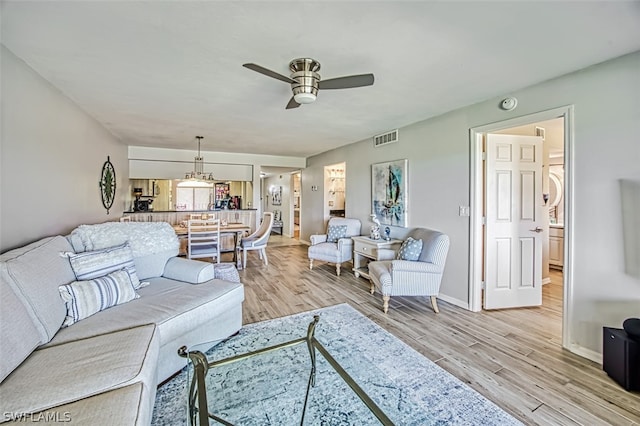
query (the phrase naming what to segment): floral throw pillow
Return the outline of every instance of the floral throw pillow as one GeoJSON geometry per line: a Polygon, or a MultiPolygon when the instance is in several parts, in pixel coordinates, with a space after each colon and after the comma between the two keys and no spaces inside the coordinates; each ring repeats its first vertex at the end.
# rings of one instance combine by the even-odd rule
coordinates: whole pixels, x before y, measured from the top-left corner
{"type": "Polygon", "coordinates": [[[417,261],[421,253],[423,245],[423,241],[420,239],[416,240],[409,236],[402,244],[399,251],[398,251],[396,259],[403,260],[413,261],[417,261]]]}
{"type": "Polygon", "coordinates": [[[327,242],[336,242],[341,238],[345,238],[346,236],[347,226],[345,225],[332,225],[328,227],[327,238],[327,242]]]}

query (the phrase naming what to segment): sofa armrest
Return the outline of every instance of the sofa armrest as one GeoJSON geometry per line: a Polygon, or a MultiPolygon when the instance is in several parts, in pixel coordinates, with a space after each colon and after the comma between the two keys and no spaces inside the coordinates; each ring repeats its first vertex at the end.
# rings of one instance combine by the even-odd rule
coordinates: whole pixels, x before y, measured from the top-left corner
{"type": "Polygon", "coordinates": [[[327,241],[327,235],[325,234],[317,234],[315,235],[311,235],[310,238],[311,245],[314,245],[322,243],[327,241]]]}
{"type": "Polygon", "coordinates": [[[194,284],[201,284],[214,278],[214,268],[213,264],[184,258],[172,257],[166,264],[162,277],[194,284]]]}
{"type": "Polygon", "coordinates": [[[392,271],[394,272],[398,271],[407,272],[437,273],[442,273],[443,269],[442,266],[433,263],[427,262],[414,261],[400,260],[392,260],[392,271]]]}

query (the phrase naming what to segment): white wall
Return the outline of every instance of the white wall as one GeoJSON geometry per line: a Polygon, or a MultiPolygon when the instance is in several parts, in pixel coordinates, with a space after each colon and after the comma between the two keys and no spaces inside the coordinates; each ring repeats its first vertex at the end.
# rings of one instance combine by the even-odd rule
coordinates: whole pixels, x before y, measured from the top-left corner
{"type": "MultiPolygon", "coordinates": [[[[621,201],[619,179],[640,180],[640,97],[640,51],[602,64],[442,115],[400,129],[398,143],[374,149],[369,139],[309,158],[307,168],[303,170],[303,240],[309,240],[309,235],[322,231],[323,166],[346,160],[346,215],[363,220],[363,229],[368,229],[371,198],[371,163],[404,158],[409,158],[409,192],[408,197],[409,227],[431,227],[450,234],[451,247],[441,289],[442,297],[463,306],[469,304],[469,218],[458,216],[458,206],[469,205],[470,159],[469,129],[475,127],[566,105],[574,105],[575,144],[573,148],[574,198],[573,237],[573,289],[569,302],[572,308],[568,315],[568,332],[572,350],[590,354],[601,354],[602,326],[620,327],[624,318],[640,316],[640,280],[625,273],[621,201]],[[518,108],[509,112],[498,109],[499,102],[508,95],[518,98],[518,108]],[[311,185],[320,185],[319,191],[311,191],[311,185]]],[[[406,229],[394,228],[391,236],[403,237],[406,229]]]]}
{"type": "Polygon", "coordinates": [[[128,164],[126,147],[74,103],[32,70],[29,66],[1,45],[2,124],[0,158],[0,253],[48,235],[65,234],[81,223],[98,223],[119,217],[124,209],[124,198],[128,185],[128,164]],[[108,156],[114,165],[117,179],[117,194],[110,214],[103,208],[98,184],[103,164],[108,156]]]}

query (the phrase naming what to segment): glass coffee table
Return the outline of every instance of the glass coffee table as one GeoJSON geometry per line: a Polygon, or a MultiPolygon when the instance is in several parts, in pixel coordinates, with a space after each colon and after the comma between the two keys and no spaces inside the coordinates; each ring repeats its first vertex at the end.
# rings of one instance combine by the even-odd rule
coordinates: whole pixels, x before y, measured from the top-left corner
{"type": "Polygon", "coordinates": [[[315,330],[320,318],[317,314],[308,326],[306,336],[220,359],[199,350],[187,350],[186,346],[179,349],[177,354],[188,359],[188,407],[189,425],[209,425],[210,420],[225,425],[256,424],[296,424],[305,425],[305,417],[309,424],[334,424],[344,413],[346,407],[349,415],[357,417],[358,423],[390,425],[394,424],[353,378],[315,337],[315,330]]]}

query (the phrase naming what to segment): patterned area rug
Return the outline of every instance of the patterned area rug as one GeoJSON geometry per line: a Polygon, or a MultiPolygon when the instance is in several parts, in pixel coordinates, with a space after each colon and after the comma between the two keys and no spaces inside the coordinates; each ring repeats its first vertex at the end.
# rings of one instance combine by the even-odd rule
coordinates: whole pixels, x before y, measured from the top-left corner
{"type": "MultiPolygon", "coordinates": [[[[346,304],[326,308],[245,326],[239,334],[207,351],[208,359],[220,359],[306,336],[307,327],[317,313],[320,317],[315,336],[346,371],[396,425],[517,425],[521,423],[475,391],[346,304]]],[[[306,343],[225,366],[212,369],[208,372],[209,387],[216,390],[209,394],[209,410],[236,425],[291,425],[300,424],[310,366],[310,358],[306,343]]],[[[304,420],[304,425],[375,425],[380,423],[325,359],[318,353],[316,384],[311,390],[304,420]]],[[[153,425],[187,425],[187,369],[158,389],[152,421],[153,425]]]]}

